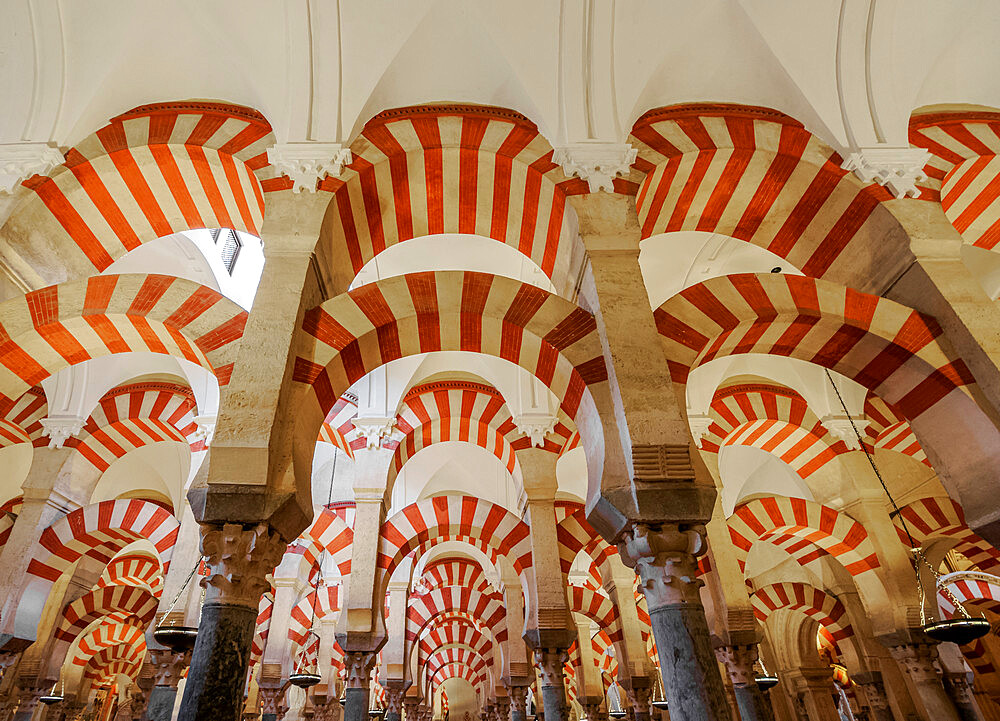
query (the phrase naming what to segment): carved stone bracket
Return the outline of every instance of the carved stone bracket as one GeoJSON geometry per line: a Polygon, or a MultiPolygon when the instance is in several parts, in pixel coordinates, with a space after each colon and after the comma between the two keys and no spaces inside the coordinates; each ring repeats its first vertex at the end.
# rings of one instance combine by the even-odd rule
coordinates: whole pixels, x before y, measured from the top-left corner
{"type": "Polygon", "coordinates": [[[513,713],[523,715],[526,711],[526,696],[528,687],[524,685],[508,684],[504,684],[508,691],[510,708],[513,713]]]}
{"type": "Polygon", "coordinates": [[[22,143],[0,144],[0,191],[11,195],[20,183],[36,174],[45,175],[54,167],[63,163],[64,157],[58,149],[46,143],[22,143]]]}
{"type": "Polygon", "coordinates": [[[635,714],[638,716],[648,717],[650,708],[650,693],[651,689],[647,686],[641,686],[629,684],[623,684],[622,686],[635,714]]]}
{"type": "Polygon", "coordinates": [[[239,524],[226,524],[219,526],[206,524],[201,526],[201,552],[208,558],[209,575],[201,580],[201,585],[207,589],[206,603],[216,603],[248,606],[256,609],[263,593],[268,586],[266,576],[271,573],[280,561],[287,547],[286,542],[266,524],[259,524],[248,529],[239,524]]]}
{"type": "Polygon", "coordinates": [[[43,429],[43,435],[50,437],[49,448],[62,448],[68,439],[75,436],[81,432],[86,419],[75,416],[51,416],[40,419],[43,429]]]}
{"type": "Polygon", "coordinates": [[[601,703],[597,702],[598,703],[589,703],[583,704],[584,714],[587,721],[603,721],[603,716],[601,712],[601,703]]]}
{"type": "Polygon", "coordinates": [[[546,435],[553,432],[558,419],[556,416],[549,414],[526,413],[515,416],[513,420],[518,431],[529,437],[533,447],[543,447],[546,435]]]}
{"type": "Polygon", "coordinates": [[[306,142],[298,143],[277,144],[267,149],[268,162],[282,174],[293,180],[293,192],[298,194],[302,191],[315,192],[319,182],[329,175],[339,176],[344,166],[350,164],[353,160],[351,150],[338,143],[317,143],[306,142]]]}
{"type": "Polygon", "coordinates": [[[688,603],[700,603],[699,588],[704,584],[697,576],[697,558],[707,550],[705,525],[695,524],[663,523],[658,526],[638,522],[630,527],[618,545],[620,555],[626,564],[634,567],[640,578],[640,584],[646,597],[650,610],[664,606],[688,603]]]}
{"type": "Polygon", "coordinates": [[[754,680],[754,667],[758,658],[758,648],[756,644],[737,645],[723,646],[716,648],[716,654],[720,662],[725,666],[734,686],[741,687],[749,686],[754,680]]]}
{"type": "Polygon", "coordinates": [[[534,648],[535,661],[539,672],[539,686],[562,687],[564,675],[563,667],[568,660],[567,649],[559,648],[534,648]]]}
{"type": "Polygon", "coordinates": [[[973,687],[968,676],[964,673],[945,673],[943,677],[944,686],[948,695],[956,705],[965,706],[971,706],[975,703],[973,687]]]}
{"type": "Polygon", "coordinates": [[[704,437],[708,435],[709,429],[715,421],[711,416],[704,414],[689,414],[687,416],[693,439],[699,443],[704,437]]]}
{"type": "Polygon", "coordinates": [[[184,669],[190,664],[191,652],[178,653],[168,650],[149,649],[149,655],[150,663],[152,667],[154,686],[168,686],[172,688],[177,688],[184,669]]]}
{"type": "Polygon", "coordinates": [[[403,699],[403,706],[405,717],[405,721],[417,721],[419,714],[420,699],[415,697],[403,699]]]}
{"type": "Polygon", "coordinates": [[[917,197],[920,192],[915,183],[928,179],[923,169],[932,156],[929,151],[921,148],[905,147],[878,146],[859,149],[848,154],[841,167],[854,172],[864,183],[875,182],[886,187],[896,198],[917,197]]]}
{"type": "Polygon", "coordinates": [[[591,193],[601,191],[614,192],[613,181],[616,176],[628,173],[637,156],[637,150],[628,144],[618,144],[599,142],[583,142],[561,146],[555,149],[553,161],[562,167],[567,176],[575,176],[587,181],[591,193]]]}
{"type": "Polygon", "coordinates": [[[277,685],[273,686],[262,686],[259,687],[261,703],[261,710],[262,714],[274,714],[279,721],[287,712],[289,707],[285,701],[285,690],[284,686],[277,685]]]}
{"type": "Polygon", "coordinates": [[[385,439],[389,438],[395,427],[395,417],[357,417],[352,420],[352,423],[361,436],[365,438],[367,449],[372,449],[379,448],[385,439]]]}
{"type": "Polygon", "coordinates": [[[821,419],[821,424],[837,439],[843,442],[850,450],[861,450],[861,445],[858,439],[858,434],[863,434],[870,421],[866,419],[850,418],[843,416],[826,416],[821,419]]]}
{"type": "Polygon", "coordinates": [[[394,688],[390,686],[386,686],[386,709],[385,707],[386,714],[399,714],[402,708],[402,704],[405,693],[405,688],[394,688]]]}
{"type": "Polygon", "coordinates": [[[890,647],[890,653],[910,677],[915,682],[939,681],[937,661],[938,655],[936,644],[915,643],[890,647]]]}
{"type": "Polygon", "coordinates": [[[869,707],[877,711],[884,711],[889,709],[889,705],[885,690],[884,683],[879,679],[876,679],[860,684],[864,691],[869,707]]]}
{"type": "Polygon", "coordinates": [[[370,674],[377,657],[375,653],[371,652],[362,651],[360,652],[346,652],[344,658],[346,673],[346,688],[367,688],[370,681],[370,674]]]}

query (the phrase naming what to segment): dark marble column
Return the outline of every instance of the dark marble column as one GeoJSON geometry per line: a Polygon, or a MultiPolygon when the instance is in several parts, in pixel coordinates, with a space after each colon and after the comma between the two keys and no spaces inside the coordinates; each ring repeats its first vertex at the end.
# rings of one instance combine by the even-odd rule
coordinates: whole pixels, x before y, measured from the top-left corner
{"type": "Polygon", "coordinates": [[[943,679],[946,692],[958,711],[961,721],[983,721],[984,718],[975,699],[970,674],[960,673],[944,673],[943,679]]]}
{"type": "Polygon", "coordinates": [[[935,721],[960,721],[960,715],[951,698],[947,694],[937,667],[937,653],[936,643],[910,643],[890,647],[890,653],[910,679],[927,716],[935,721]]]}
{"type": "Polygon", "coordinates": [[[178,721],[239,721],[243,704],[243,689],[248,670],[251,645],[260,597],[268,585],[265,576],[272,572],[286,549],[287,542],[265,524],[247,528],[237,524],[214,525],[204,524],[202,528],[201,551],[208,559],[211,574],[202,581],[207,591],[179,714],[178,721]]]}
{"type": "Polygon", "coordinates": [[[717,658],[725,666],[733,685],[737,705],[742,721],[774,721],[775,717],[769,698],[759,689],[755,681],[754,667],[758,658],[758,648],[756,643],[722,646],[716,649],[717,658]]]}
{"type": "Polygon", "coordinates": [[[370,675],[376,659],[376,653],[365,651],[353,651],[345,653],[346,681],[344,716],[344,721],[368,721],[369,702],[370,675]]]}
{"type": "Polygon", "coordinates": [[[558,647],[534,648],[535,659],[539,672],[539,686],[541,691],[545,720],[550,721],[568,721],[563,668],[568,659],[567,649],[558,647]]]}
{"type": "Polygon", "coordinates": [[[698,591],[703,582],[697,578],[697,557],[707,550],[704,525],[673,523],[654,524],[636,523],[629,528],[618,547],[623,560],[637,570],[650,613],[652,629],[659,656],[663,685],[672,721],[730,721],[731,717],[724,686],[712,646],[704,608],[698,591]]]}
{"type": "Polygon", "coordinates": [[[386,706],[385,721],[401,721],[401,714],[403,697],[406,689],[401,687],[386,686],[386,706]]]}
{"type": "Polygon", "coordinates": [[[145,712],[141,717],[142,721],[170,721],[175,703],[178,685],[184,669],[190,664],[191,653],[175,653],[169,650],[149,649],[149,661],[153,671],[153,680],[154,684],[149,694],[145,712]]]}

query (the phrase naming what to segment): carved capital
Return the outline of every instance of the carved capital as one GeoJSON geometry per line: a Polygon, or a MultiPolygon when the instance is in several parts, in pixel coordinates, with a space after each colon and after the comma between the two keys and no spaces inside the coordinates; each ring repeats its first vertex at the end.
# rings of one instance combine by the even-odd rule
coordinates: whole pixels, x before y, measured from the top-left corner
{"type": "Polygon", "coordinates": [[[39,699],[47,693],[53,684],[49,683],[40,684],[34,680],[30,682],[21,682],[18,689],[17,698],[18,702],[17,709],[17,714],[28,713],[30,715],[38,705],[39,699]]]}
{"type": "Polygon", "coordinates": [[[663,523],[656,526],[644,523],[635,523],[627,531],[618,545],[620,556],[627,565],[634,567],[640,578],[640,585],[646,597],[650,610],[664,606],[688,603],[700,603],[699,588],[704,584],[697,576],[697,558],[707,550],[705,525],[693,524],[663,523]]]}
{"type": "Polygon", "coordinates": [[[590,192],[594,193],[603,190],[614,193],[613,181],[618,175],[627,174],[631,165],[635,162],[638,150],[627,144],[618,144],[599,142],[582,142],[561,146],[555,149],[553,161],[561,166],[567,176],[575,176],[587,181],[590,192]]]}
{"type": "Polygon", "coordinates": [[[284,686],[278,685],[262,685],[259,688],[262,714],[274,714],[277,718],[280,721],[287,712],[289,707],[285,702],[285,691],[284,686]]]}
{"type": "Polygon", "coordinates": [[[507,698],[498,697],[495,703],[494,710],[494,715],[497,721],[508,721],[510,717],[511,701],[507,698]]]}
{"type": "Polygon", "coordinates": [[[889,705],[884,685],[884,683],[879,679],[860,684],[862,687],[869,706],[875,710],[889,710],[889,705]]]}
{"type": "Polygon", "coordinates": [[[937,664],[938,652],[936,644],[914,643],[890,647],[890,653],[897,662],[911,678],[915,682],[940,681],[937,664]]]}
{"type": "Polygon", "coordinates": [[[725,666],[734,686],[744,687],[754,683],[754,666],[758,659],[758,648],[756,644],[748,644],[744,645],[737,645],[723,646],[716,648],[716,655],[720,662],[725,666]]]}
{"type": "Polygon", "coordinates": [[[62,448],[68,439],[75,436],[81,432],[86,420],[75,416],[50,416],[40,420],[43,429],[42,434],[50,438],[48,448],[62,448]]]}
{"type": "Polygon", "coordinates": [[[523,413],[513,418],[517,430],[530,438],[532,447],[543,447],[546,435],[553,432],[558,419],[555,415],[535,413],[523,413]]]}
{"type": "Polygon", "coordinates": [[[368,688],[370,681],[370,675],[375,663],[377,655],[372,652],[359,651],[361,652],[346,652],[344,659],[346,674],[346,688],[368,688]]]}
{"type": "Polygon", "coordinates": [[[167,686],[176,689],[184,670],[190,663],[191,652],[176,653],[169,650],[163,650],[149,649],[149,659],[152,669],[153,683],[157,686],[167,686]]]}
{"type": "Polygon", "coordinates": [[[256,609],[264,590],[269,586],[265,576],[271,573],[280,561],[287,547],[281,537],[266,524],[259,524],[248,529],[239,524],[225,524],[221,526],[202,524],[201,529],[201,551],[207,558],[210,574],[201,580],[201,585],[206,588],[206,603],[247,606],[256,609]]]}
{"type": "Polygon", "coordinates": [[[583,704],[584,715],[587,721],[604,721],[604,716],[601,711],[601,702],[583,704]]]}
{"type": "Polygon", "coordinates": [[[854,172],[863,183],[875,182],[886,187],[896,198],[917,197],[920,192],[915,183],[928,179],[923,169],[932,155],[927,149],[909,147],[876,146],[874,147],[860,148],[848,154],[841,167],[854,172]]]}
{"type": "Polygon", "coordinates": [[[863,434],[870,422],[866,419],[852,418],[844,416],[834,416],[830,415],[821,418],[821,424],[838,440],[842,441],[850,450],[861,450],[861,445],[858,438],[858,434],[863,434]]]}
{"type": "Polygon", "coordinates": [[[526,698],[528,686],[523,685],[505,684],[505,688],[508,689],[510,710],[514,713],[523,715],[526,711],[526,698]]]}
{"type": "Polygon", "coordinates": [[[367,449],[375,449],[380,447],[385,439],[389,438],[395,427],[395,417],[358,417],[352,420],[353,425],[365,440],[367,449]]]}
{"type": "Polygon", "coordinates": [[[559,648],[535,648],[534,657],[539,673],[539,686],[562,687],[564,675],[563,667],[568,660],[567,649],[559,648]]]}
{"type": "Polygon", "coordinates": [[[316,191],[318,183],[329,175],[339,176],[344,166],[353,162],[351,150],[338,143],[320,143],[305,142],[297,143],[277,144],[267,149],[267,159],[280,173],[290,178],[293,182],[293,193],[299,193],[304,190],[311,193],[316,191]]]}
{"type": "Polygon", "coordinates": [[[197,426],[197,429],[194,437],[204,441],[205,446],[210,446],[213,439],[217,421],[217,415],[198,415],[193,419],[197,426]]]}
{"type": "Polygon", "coordinates": [[[405,689],[386,686],[386,714],[399,714],[402,708],[402,704],[405,693],[405,689]]]}
{"type": "Polygon", "coordinates": [[[648,717],[650,709],[650,687],[646,686],[638,686],[630,684],[623,684],[622,686],[634,712],[637,717],[648,717]]]}
{"type": "Polygon", "coordinates": [[[417,721],[419,714],[420,699],[415,697],[410,698],[404,698],[403,703],[403,708],[405,716],[404,721],[417,721]]]}
{"type": "Polygon", "coordinates": [[[688,414],[687,418],[691,430],[692,436],[696,443],[699,442],[708,435],[710,426],[716,421],[709,415],[705,414],[688,414]]]}
{"type": "Polygon", "coordinates": [[[64,157],[58,149],[46,143],[26,143],[0,144],[0,191],[11,195],[20,183],[36,174],[45,175],[54,167],[64,162],[64,157]]]}

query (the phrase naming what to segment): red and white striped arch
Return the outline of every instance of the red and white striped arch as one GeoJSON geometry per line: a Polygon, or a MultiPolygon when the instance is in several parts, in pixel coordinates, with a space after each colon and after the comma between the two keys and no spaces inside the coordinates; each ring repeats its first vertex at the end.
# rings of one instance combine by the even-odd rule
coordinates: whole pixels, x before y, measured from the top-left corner
{"type": "Polygon", "coordinates": [[[817,621],[828,633],[835,644],[853,636],[854,632],[843,604],[833,595],[807,584],[786,582],[769,585],[756,590],[750,597],[755,616],[763,625],[772,612],[784,609],[800,612],[817,621]]]}
{"type": "Polygon", "coordinates": [[[300,599],[291,612],[291,619],[287,636],[293,643],[300,645],[304,643],[313,625],[313,620],[329,617],[336,618],[340,611],[339,586],[324,586],[315,591],[311,591],[300,599]]]}
{"type": "Polygon", "coordinates": [[[727,522],[741,570],[746,571],[746,559],[755,542],[768,542],[786,551],[804,566],[825,555],[833,556],[855,577],[880,566],[874,547],[863,526],[845,514],[827,506],[799,498],[774,496],[750,500],[737,506],[727,522]]]}
{"type": "Polygon", "coordinates": [[[316,517],[311,526],[290,545],[286,553],[300,554],[310,567],[316,566],[321,553],[328,553],[332,562],[337,568],[342,577],[350,574],[353,537],[353,530],[336,510],[325,507],[316,517]]]}
{"type": "Polygon", "coordinates": [[[584,552],[593,560],[592,566],[596,566],[598,583],[601,578],[599,569],[603,568],[609,558],[617,553],[617,549],[606,542],[587,522],[583,505],[573,503],[572,507],[563,505],[565,511],[572,510],[557,523],[556,535],[559,546],[560,566],[564,574],[568,573],[579,553],[584,552]]]}
{"type": "MultiPolygon", "coordinates": [[[[960,576],[944,579],[945,586],[962,606],[971,606],[996,613],[1000,613],[1000,579],[989,573],[965,573],[960,576]]],[[[937,594],[938,605],[943,617],[954,617],[957,610],[953,600],[939,590],[937,594]]]]}
{"type": "Polygon", "coordinates": [[[484,542],[497,553],[507,558],[522,579],[522,585],[532,566],[529,530],[526,524],[502,507],[479,498],[467,496],[439,496],[411,504],[386,521],[381,527],[377,563],[381,580],[376,589],[384,589],[396,567],[410,553],[422,544],[438,537],[447,535],[472,537],[484,542]]]}
{"type": "Polygon", "coordinates": [[[419,639],[422,629],[435,617],[441,614],[456,611],[464,612],[480,620],[483,625],[492,629],[497,642],[502,644],[508,639],[506,612],[503,596],[497,592],[483,592],[458,586],[445,586],[417,596],[411,595],[407,607],[406,643],[414,643],[419,639]]]}
{"type": "Polygon", "coordinates": [[[133,352],[150,352],[175,356],[201,365],[215,374],[221,384],[228,383],[237,346],[248,316],[247,312],[216,291],[184,279],[169,276],[134,274],[98,276],[39,289],[0,304],[0,331],[7,340],[0,351],[0,393],[9,398],[16,398],[41,381],[64,367],[109,354],[133,352]]]}
{"type": "Polygon", "coordinates": [[[426,633],[422,634],[419,641],[419,659],[427,659],[437,648],[455,645],[468,647],[480,654],[492,668],[496,669],[498,659],[495,655],[494,645],[489,636],[483,633],[471,623],[452,622],[445,624],[437,625],[429,624],[426,633]]]}
{"type": "Polygon", "coordinates": [[[969,644],[959,647],[970,666],[975,672],[982,675],[995,673],[996,668],[992,662],[991,657],[982,639],[976,639],[969,644]]]}
{"type": "Polygon", "coordinates": [[[486,688],[486,674],[485,669],[477,673],[465,662],[459,663],[450,663],[439,666],[433,673],[428,673],[427,681],[428,685],[428,690],[432,695],[437,688],[450,678],[459,678],[468,681],[476,691],[477,695],[482,694],[486,688]]]}
{"type": "Polygon", "coordinates": [[[901,519],[905,519],[906,526],[918,547],[937,538],[943,538],[955,541],[954,549],[962,554],[972,563],[983,571],[995,572],[1000,566],[1000,552],[974,532],[967,526],[962,508],[956,501],[946,497],[931,497],[917,500],[901,508],[898,516],[894,514],[893,521],[900,539],[906,546],[910,543],[901,519]]]}
{"type": "Polygon", "coordinates": [[[137,623],[145,627],[151,622],[155,615],[158,600],[148,589],[129,586],[118,585],[93,589],[66,606],[54,633],[55,638],[61,641],[71,642],[92,623],[101,618],[106,618],[116,621],[124,621],[133,616],[137,623]]]}
{"type": "Polygon", "coordinates": [[[618,671],[618,662],[616,656],[617,653],[613,647],[613,642],[605,630],[601,630],[591,638],[591,642],[595,662],[602,674],[606,687],[617,677],[618,671]]]}
{"type": "Polygon", "coordinates": [[[249,665],[251,669],[262,657],[268,639],[274,603],[273,598],[273,590],[269,590],[262,596],[258,606],[258,614],[255,623],[254,635],[252,639],[249,665]]]}
{"type": "Polygon", "coordinates": [[[578,242],[564,221],[567,195],[589,192],[585,181],[567,178],[552,158],[553,150],[531,121],[515,112],[499,108],[454,105],[410,107],[385,111],[371,119],[351,147],[353,160],[337,180],[328,178],[319,187],[334,191],[333,236],[335,262],[351,267],[355,276],[369,260],[396,244],[416,237],[444,233],[475,234],[500,241],[526,255],[549,277],[567,273],[573,243],[578,242]]]}
{"type": "Polygon", "coordinates": [[[449,558],[432,562],[425,567],[415,587],[421,587],[428,591],[445,586],[459,586],[485,593],[494,591],[481,566],[477,563],[465,559],[449,558]]]}
{"type": "Polygon", "coordinates": [[[35,448],[47,445],[49,440],[43,433],[44,429],[40,420],[48,415],[47,401],[43,390],[39,385],[29,389],[16,400],[0,399],[0,407],[6,407],[0,419],[0,448],[25,442],[31,443],[35,448]]]}
{"type": "Polygon", "coordinates": [[[8,540],[13,529],[14,524],[18,515],[20,514],[23,503],[23,496],[18,496],[4,503],[0,508],[0,549],[4,546],[8,540]]]}
{"type": "Polygon", "coordinates": [[[455,630],[464,626],[473,629],[477,633],[490,640],[494,648],[505,648],[504,644],[496,639],[495,629],[484,624],[481,619],[465,611],[447,611],[433,617],[424,627],[420,634],[419,638],[424,639],[431,633],[437,630],[444,634],[455,633],[455,630]]]}
{"type": "Polygon", "coordinates": [[[34,212],[32,218],[50,218],[44,232],[66,238],[66,253],[82,254],[97,271],[102,271],[115,260],[146,241],[194,228],[230,228],[258,235],[265,210],[262,183],[275,189],[291,184],[277,176],[266,160],[266,148],[275,142],[268,122],[257,112],[247,108],[216,103],[186,102],[141,106],[119,116],[66,153],[65,162],[51,173],[51,177],[34,176],[23,183],[36,194],[25,210],[34,212]]]}
{"type": "Polygon", "coordinates": [[[900,414],[881,398],[869,393],[865,403],[865,415],[870,420],[863,433],[864,439],[870,450],[890,450],[909,456],[930,467],[930,463],[910,425],[900,414]]]}
{"type": "Polygon", "coordinates": [[[84,671],[84,678],[91,681],[95,685],[109,685],[115,681],[118,675],[126,675],[134,680],[137,676],[146,653],[146,646],[144,638],[140,643],[134,644],[122,643],[102,649],[87,662],[84,671]]]}
{"type": "Polygon", "coordinates": [[[485,674],[488,670],[487,660],[477,652],[469,648],[453,646],[436,649],[426,660],[426,667],[431,678],[441,666],[452,663],[466,665],[476,674],[485,674]]]}
{"type": "Polygon", "coordinates": [[[309,385],[324,417],[343,391],[374,368],[403,357],[434,351],[467,351],[491,355],[513,362],[536,376],[554,392],[568,417],[575,420],[588,385],[608,380],[594,318],[580,307],[529,284],[483,273],[460,271],[441,271],[409,274],[377,281],[338,296],[306,312],[303,321],[303,347],[311,347],[310,354],[296,358],[293,379],[309,385]]]}
{"type": "Polygon", "coordinates": [[[796,121],[772,109],[742,106],[702,104],[668,107],[648,112],[636,122],[629,141],[639,150],[631,179],[638,182],[636,201],[643,238],[666,232],[697,231],[717,233],[755,244],[791,262],[808,276],[821,277],[850,266],[852,250],[869,246],[880,201],[892,199],[885,189],[875,184],[866,185],[841,167],[842,159],[796,121]]]}
{"type": "Polygon", "coordinates": [[[930,151],[931,157],[924,169],[928,179],[920,184],[921,199],[940,202],[945,214],[966,242],[980,248],[993,249],[1000,241],[1000,179],[1000,112],[953,112],[918,115],[911,118],[909,136],[910,144],[930,151]]]}
{"type": "Polygon", "coordinates": [[[357,415],[357,404],[345,396],[341,396],[326,415],[318,437],[317,442],[331,443],[352,458],[354,450],[352,446],[353,437],[358,435],[352,421],[357,415]]]}
{"type": "Polygon", "coordinates": [[[157,599],[161,595],[164,581],[159,560],[149,555],[136,553],[117,556],[108,564],[97,583],[98,588],[117,586],[130,586],[147,588],[157,599]]]}
{"type": "Polygon", "coordinates": [[[778,355],[808,361],[841,373],[895,404],[911,421],[953,390],[973,383],[965,363],[939,342],[942,331],[936,320],[885,298],[869,295],[834,283],[798,276],[766,273],[716,277],[681,291],[653,312],[674,379],[684,383],[690,370],[715,358],[750,353],[778,355]]]}
{"type": "Polygon", "coordinates": [[[618,610],[611,598],[602,590],[596,590],[587,586],[569,585],[567,589],[567,600],[570,612],[579,613],[597,624],[601,630],[607,632],[612,643],[617,643],[623,640],[624,635],[618,610]]]}
{"type": "Polygon", "coordinates": [[[105,501],[78,509],[57,520],[40,534],[39,544],[44,555],[29,561],[26,582],[15,614],[3,620],[2,627],[16,638],[34,640],[43,609],[53,583],[85,555],[106,565],[124,547],[136,540],[145,539],[153,545],[159,556],[163,573],[167,572],[170,556],[177,537],[179,524],[172,514],[156,503],[139,499],[105,501]]]}
{"type": "Polygon", "coordinates": [[[105,649],[120,645],[136,648],[142,647],[145,651],[145,632],[143,628],[132,624],[110,621],[97,626],[80,636],[77,646],[73,649],[70,659],[72,664],[78,666],[86,666],[91,659],[105,649]]]}
{"type": "Polygon", "coordinates": [[[788,465],[804,480],[840,454],[849,450],[843,441],[835,440],[800,395],[787,388],[765,384],[742,384],[723,388],[717,391],[711,404],[709,414],[713,421],[701,443],[701,450],[716,455],[724,446],[741,445],[756,447],[775,455],[788,465]]]}

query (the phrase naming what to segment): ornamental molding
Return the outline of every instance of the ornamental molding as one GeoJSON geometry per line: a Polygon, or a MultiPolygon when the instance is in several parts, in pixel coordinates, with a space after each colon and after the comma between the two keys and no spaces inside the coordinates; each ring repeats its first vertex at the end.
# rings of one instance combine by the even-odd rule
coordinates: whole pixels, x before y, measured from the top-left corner
{"type": "Polygon", "coordinates": [[[877,146],[862,148],[848,154],[841,167],[846,170],[854,172],[863,183],[875,182],[887,188],[895,198],[916,197],[921,193],[915,183],[928,179],[923,169],[932,156],[927,149],[908,147],[877,146]]]}
{"type": "Polygon", "coordinates": [[[338,143],[318,143],[305,142],[277,144],[267,149],[267,159],[279,172],[292,180],[293,184],[292,191],[297,194],[304,190],[312,193],[316,192],[318,183],[328,176],[339,176],[345,166],[353,162],[351,150],[338,143]]]}
{"type": "Polygon", "coordinates": [[[64,156],[57,148],[47,143],[14,143],[10,144],[0,144],[0,191],[11,195],[20,183],[36,174],[45,175],[53,168],[64,162],[64,156]]]}
{"type": "Polygon", "coordinates": [[[708,435],[710,426],[715,422],[713,418],[706,414],[688,414],[688,420],[690,428],[694,440],[697,444],[708,435]]]}
{"type": "Polygon", "coordinates": [[[606,191],[614,193],[613,180],[619,175],[627,174],[637,155],[637,149],[626,143],[618,144],[595,142],[583,142],[565,145],[555,148],[553,161],[562,167],[566,175],[570,177],[575,176],[587,181],[590,192],[606,191]]]}
{"type": "Polygon", "coordinates": [[[395,417],[383,417],[372,416],[354,418],[351,422],[354,427],[365,440],[367,449],[375,449],[381,447],[384,441],[390,438],[395,427],[395,417]]]}
{"type": "Polygon", "coordinates": [[[210,446],[213,439],[217,421],[217,415],[199,415],[194,417],[194,421],[197,425],[197,429],[194,435],[195,439],[203,440],[206,447],[210,446]]]}
{"type": "Polygon", "coordinates": [[[208,557],[209,575],[201,580],[202,587],[206,588],[206,602],[257,608],[262,594],[270,585],[266,576],[272,573],[287,549],[287,543],[264,523],[248,529],[239,524],[224,524],[220,526],[206,524],[201,526],[201,553],[208,557]]]}
{"type": "Polygon", "coordinates": [[[40,419],[43,429],[42,434],[50,438],[48,447],[54,449],[62,448],[68,439],[77,435],[81,432],[86,420],[77,416],[52,416],[40,419]]]}
{"type": "Polygon", "coordinates": [[[553,432],[558,419],[556,415],[537,413],[525,413],[513,417],[517,430],[529,438],[533,447],[543,447],[547,435],[553,432]]]}
{"type": "Polygon", "coordinates": [[[870,423],[869,419],[841,416],[826,416],[820,419],[821,423],[837,440],[841,441],[851,450],[861,450],[858,434],[863,434],[870,423]]]}

